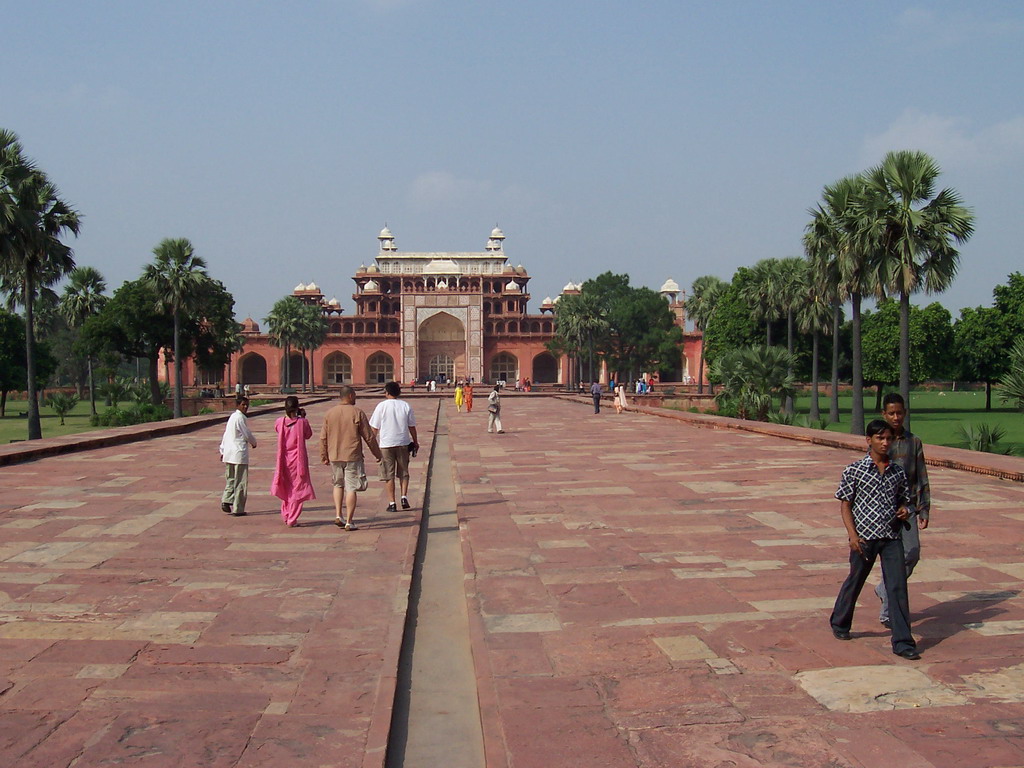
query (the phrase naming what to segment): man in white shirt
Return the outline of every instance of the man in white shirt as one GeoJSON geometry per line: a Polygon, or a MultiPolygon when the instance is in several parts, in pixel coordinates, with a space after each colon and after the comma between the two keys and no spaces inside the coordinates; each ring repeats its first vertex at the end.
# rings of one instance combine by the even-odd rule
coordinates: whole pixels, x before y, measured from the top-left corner
{"type": "Polygon", "coordinates": [[[247,481],[249,457],[249,447],[255,448],[257,444],[256,439],[247,424],[247,412],[250,400],[246,397],[239,395],[236,399],[236,409],[229,418],[220,446],[221,459],[225,466],[225,487],[222,497],[221,509],[224,513],[236,516],[246,516],[245,507],[247,496],[247,481]]]}
{"type": "Polygon", "coordinates": [[[383,458],[381,464],[381,479],[387,483],[389,501],[387,512],[396,512],[395,477],[399,478],[401,486],[401,503],[403,509],[410,509],[408,498],[409,472],[408,468],[410,453],[415,456],[418,446],[414,412],[408,403],[399,399],[401,394],[400,385],[392,380],[385,385],[386,399],[377,405],[369,422],[375,433],[383,458]]]}

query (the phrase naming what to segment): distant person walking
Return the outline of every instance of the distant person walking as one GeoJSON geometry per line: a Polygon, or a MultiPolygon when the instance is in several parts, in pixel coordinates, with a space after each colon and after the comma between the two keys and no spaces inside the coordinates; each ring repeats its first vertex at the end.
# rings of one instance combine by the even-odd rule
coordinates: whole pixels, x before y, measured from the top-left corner
{"type": "Polygon", "coordinates": [[[499,435],[504,433],[500,416],[501,409],[500,392],[500,384],[496,384],[488,396],[488,425],[487,432],[490,433],[496,431],[499,435]]]}
{"type": "Polygon", "coordinates": [[[393,381],[385,384],[385,393],[386,399],[377,405],[370,419],[370,426],[374,429],[383,456],[380,477],[387,485],[389,503],[386,511],[393,512],[397,511],[395,481],[397,476],[400,484],[402,509],[409,509],[411,505],[408,499],[410,453],[414,455],[419,448],[414,413],[408,402],[399,399],[401,395],[400,385],[393,381]]]}
{"type": "Polygon", "coordinates": [[[463,389],[463,396],[467,414],[472,411],[473,403],[473,389],[472,382],[467,382],[463,389]]]}
{"type": "Polygon", "coordinates": [[[325,415],[320,437],[320,455],[322,463],[332,467],[333,497],[336,512],[335,525],[350,531],[357,529],[353,521],[358,492],[367,490],[368,485],[362,448],[364,442],[379,463],[382,457],[375,435],[364,412],[355,406],[356,394],[350,386],[342,386],[339,395],[340,403],[329,410],[325,415]]]}
{"type": "Polygon", "coordinates": [[[461,413],[462,407],[464,403],[464,388],[460,381],[456,386],[454,394],[454,401],[457,412],[461,413]]]}
{"type": "Polygon", "coordinates": [[[892,429],[884,420],[873,420],[866,428],[868,454],[845,468],[835,497],[841,501],[841,516],[848,535],[850,572],[839,591],[830,620],[833,635],[839,640],[849,640],[856,602],[876,559],[880,558],[886,586],[891,622],[891,641],[893,653],[910,660],[920,658],[911,631],[903,548],[900,530],[909,515],[910,493],[906,474],[900,466],[888,457],[892,439],[892,429]]]}
{"type": "Polygon", "coordinates": [[[219,448],[222,461],[225,465],[225,488],[222,495],[221,510],[225,513],[235,516],[246,516],[249,449],[257,447],[257,442],[247,423],[247,413],[249,406],[249,399],[244,396],[236,396],[236,409],[229,418],[219,448]]]}
{"type": "Polygon", "coordinates": [[[275,427],[278,437],[275,473],[271,485],[271,493],[281,500],[281,514],[286,526],[296,527],[305,501],[317,498],[311,482],[306,442],[312,435],[312,430],[305,416],[305,410],[299,407],[299,399],[295,396],[288,396],[285,400],[285,415],[276,420],[275,427]]]}
{"type": "Polygon", "coordinates": [[[600,408],[602,392],[602,385],[596,380],[591,383],[590,392],[592,397],[594,409],[594,414],[600,414],[600,408]]]}
{"type": "MultiPolygon", "coordinates": [[[[908,581],[920,559],[920,531],[928,528],[931,502],[927,469],[921,440],[903,426],[907,413],[903,397],[897,393],[888,393],[883,399],[883,417],[892,429],[893,437],[889,452],[889,458],[903,468],[908,478],[911,501],[909,507],[908,525],[901,526],[901,537],[903,542],[906,576],[908,581]]],[[[886,626],[890,626],[889,610],[884,577],[874,590],[881,602],[879,621],[886,626]]]]}
{"type": "Polygon", "coordinates": [[[614,402],[617,414],[621,414],[626,409],[628,404],[626,399],[625,386],[620,382],[615,389],[615,397],[614,402]]]}

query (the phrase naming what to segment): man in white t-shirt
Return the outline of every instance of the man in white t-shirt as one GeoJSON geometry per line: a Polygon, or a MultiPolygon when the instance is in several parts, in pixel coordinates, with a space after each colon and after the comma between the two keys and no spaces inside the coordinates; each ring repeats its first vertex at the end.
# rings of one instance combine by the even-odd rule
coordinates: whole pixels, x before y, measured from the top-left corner
{"type": "Polygon", "coordinates": [[[381,479],[387,483],[389,501],[387,512],[396,512],[395,477],[399,477],[401,488],[401,503],[403,509],[410,509],[408,498],[409,472],[408,466],[410,454],[415,455],[419,448],[413,410],[407,402],[400,400],[401,392],[400,385],[392,380],[385,385],[386,399],[377,405],[370,419],[370,425],[373,429],[383,456],[381,464],[381,479]]]}

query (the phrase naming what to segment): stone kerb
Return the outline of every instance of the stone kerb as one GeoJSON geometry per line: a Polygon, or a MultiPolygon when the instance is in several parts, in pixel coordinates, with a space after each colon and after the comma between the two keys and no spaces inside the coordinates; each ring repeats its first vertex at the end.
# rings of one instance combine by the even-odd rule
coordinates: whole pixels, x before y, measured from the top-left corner
{"type": "MultiPolygon", "coordinates": [[[[864,438],[859,436],[795,426],[745,420],[704,413],[683,412],[670,409],[631,405],[627,410],[680,421],[704,428],[742,431],[811,443],[817,445],[863,452],[866,448],[864,438]]],[[[1024,458],[1001,455],[928,444],[926,452],[927,465],[966,471],[1016,482],[1024,482],[1024,458]]],[[[589,398],[584,399],[577,396],[563,396],[572,402],[590,404],[589,398]]]]}
{"type": "MultiPolygon", "coordinates": [[[[165,436],[182,434],[200,429],[215,423],[224,422],[230,417],[231,411],[199,415],[148,423],[103,429],[31,441],[18,442],[0,446],[0,467],[54,456],[118,445],[165,436]]],[[[250,417],[284,410],[283,401],[250,409],[250,417]]],[[[316,397],[301,402],[303,406],[332,399],[328,397],[316,397]]]]}

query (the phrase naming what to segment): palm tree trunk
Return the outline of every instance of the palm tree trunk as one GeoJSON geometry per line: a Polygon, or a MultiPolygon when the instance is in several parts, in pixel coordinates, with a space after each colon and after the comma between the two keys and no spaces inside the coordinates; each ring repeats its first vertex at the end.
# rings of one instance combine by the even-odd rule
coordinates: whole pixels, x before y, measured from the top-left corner
{"type": "Polygon", "coordinates": [[[864,435],[863,383],[862,374],[863,367],[861,335],[861,294],[856,292],[851,295],[852,308],[852,378],[853,400],[851,412],[851,434],[864,435]]]}
{"type": "Polygon", "coordinates": [[[87,355],[88,380],[90,404],[90,411],[91,415],[97,415],[95,393],[94,374],[91,355],[87,355]]]}
{"type": "Polygon", "coordinates": [[[698,372],[698,387],[697,394],[703,394],[704,363],[705,359],[705,341],[702,333],[701,341],[698,372]]]}
{"type": "Polygon", "coordinates": [[[766,319],[766,345],[771,347],[772,343],[771,324],[771,319],[766,319]]]}
{"type": "Polygon", "coordinates": [[[35,343],[33,307],[34,299],[34,280],[30,270],[26,268],[24,284],[24,296],[26,323],[25,335],[26,341],[26,364],[28,408],[28,440],[41,439],[41,425],[37,392],[34,347],[35,343]]]}
{"type": "Polygon", "coordinates": [[[907,413],[904,423],[904,429],[910,430],[910,366],[909,355],[910,337],[909,330],[910,298],[909,293],[904,291],[900,295],[900,346],[899,357],[900,373],[899,390],[904,400],[907,413]]]}
{"type": "Polygon", "coordinates": [[[810,420],[815,421],[820,419],[819,398],[819,342],[820,334],[816,326],[812,332],[812,374],[811,397],[809,413],[810,420]]]}
{"type": "Polygon", "coordinates": [[[838,301],[834,304],[833,313],[832,358],[831,394],[830,401],[830,423],[838,423],[839,419],[839,337],[841,314],[841,306],[838,301]]]}
{"type": "MultiPolygon", "coordinates": [[[[787,351],[791,357],[793,353],[793,312],[790,308],[787,312],[787,351]]],[[[792,393],[787,393],[785,400],[784,410],[786,414],[791,415],[794,413],[794,399],[792,393]]],[[[793,368],[791,362],[787,367],[787,372],[789,376],[793,376],[793,368]]]]}
{"type": "Polygon", "coordinates": [[[173,342],[174,350],[174,364],[175,376],[173,400],[173,414],[174,418],[182,418],[182,367],[180,355],[180,342],[179,313],[176,308],[173,313],[173,328],[174,338],[173,342]]]}
{"type": "Polygon", "coordinates": [[[162,394],[159,385],[158,375],[159,359],[159,350],[155,350],[147,359],[148,367],[147,367],[150,385],[151,401],[153,405],[162,405],[162,394]]]}
{"type": "Polygon", "coordinates": [[[990,380],[985,380],[986,394],[986,400],[985,411],[991,411],[991,400],[992,384],[990,380]]]}

